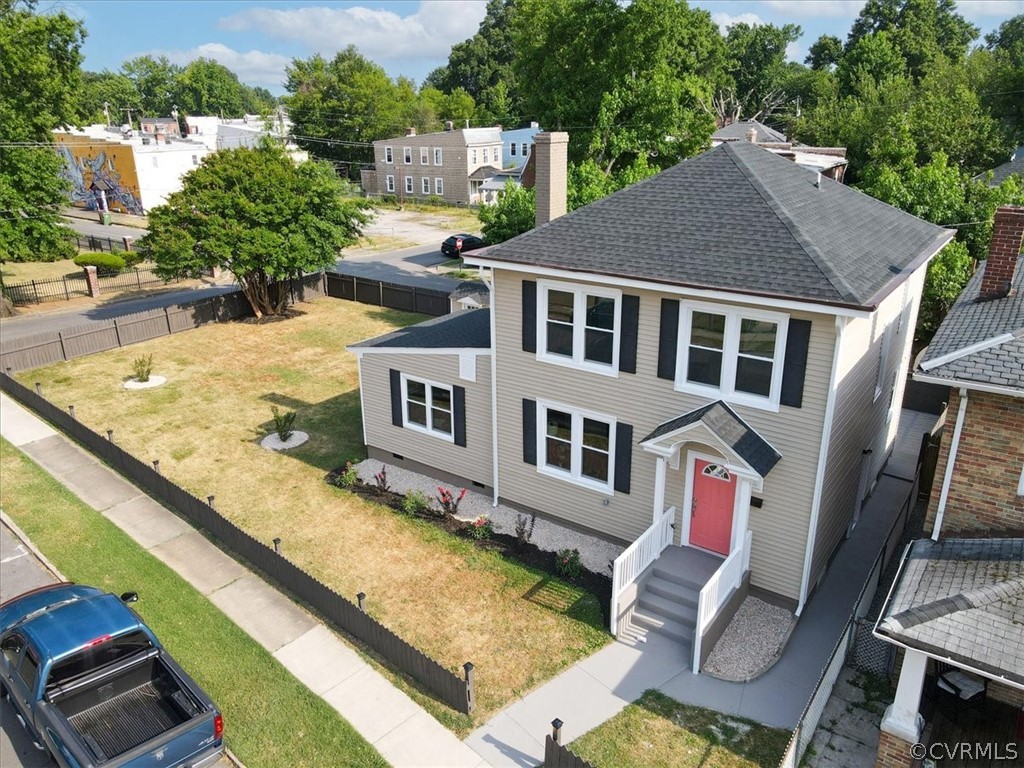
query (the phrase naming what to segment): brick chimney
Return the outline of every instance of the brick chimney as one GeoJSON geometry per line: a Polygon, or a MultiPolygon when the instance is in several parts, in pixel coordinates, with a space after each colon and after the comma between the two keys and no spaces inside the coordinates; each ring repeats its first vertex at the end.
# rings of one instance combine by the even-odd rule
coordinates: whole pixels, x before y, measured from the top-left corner
{"type": "Polygon", "coordinates": [[[536,180],[535,185],[536,204],[535,225],[538,227],[565,214],[567,210],[567,149],[569,137],[566,132],[543,132],[535,135],[534,144],[536,180]]]}
{"type": "Polygon", "coordinates": [[[1002,298],[1009,294],[1024,242],[1024,207],[1014,206],[1003,206],[996,211],[988,255],[983,266],[984,271],[978,301],[984,301],[1002,298]]]}
{"type": "Polygon", "coordinates": [[[414,137],[418,134],[415,127],[407,127],[405,133],[406,137],[414,137]]]}
{"type": "Polygon", "coordinates": [[[757,129],[752,126],[746,131],[745,135],[748,142],[752,143],[756,143],[757,133],[757,129]]]}

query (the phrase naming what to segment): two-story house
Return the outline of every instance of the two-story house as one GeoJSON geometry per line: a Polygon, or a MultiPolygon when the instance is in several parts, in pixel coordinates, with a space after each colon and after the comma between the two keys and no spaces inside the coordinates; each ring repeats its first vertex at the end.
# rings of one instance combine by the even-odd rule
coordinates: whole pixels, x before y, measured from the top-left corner
{"type": "Polygon", "coordinates": [[[528,127],[512,129],[502,129],[501,136],[503,146],[502,169],[521,168],[528,161],[535,136],[542,131],[537,122],[531,122],[528,127]]]}
{"type": "Polygon", "coordinates": [[[449,123],[446,131],[417,135],[415,129],[408,128],[405,136],[374,141],[374,170],[362,172],[362,184],[368,194],[377,196],[390,195],[409,200],[436,197],[453,204],[469,205],[480,202],[480,185],[500,169],[502,164],[502,141],[498,127],[454,129],[449,123]]]}
{"type": "Polygon", "coordinates": [[[727,143],[565,216],[566,134],[542,132],[534,138],[538,225],[533,231],[466,257],[487,270],[491,309],[459,313],[351,346],[360,359],[365,439],[371,457],[488,491],[498,501],[629,546],[613,567],[612,631],[652,628],[691,642],[695,672],[744,589],[801,612],[836,548],[851,528],[892,447],[925,269],[953,235],[744,141],[727,143]]]}
{"type": "MultiPolygon", "coordinates": [[[[905,650],[895,700],[882,721],[877,765],[883,768],[914,765],[913,745],[923,743],[922,696],[929,670],[934,701],[953,703],[952,711],[971,708],[981,711],[993,699],[1024,709],[1024,436],[1024,267],[1020,266],[1024,238],[1024,207],[1003,207],[996,212],[988,258],[961,293],[935,335],[913,378],[950,387],[946,433],[935,475],[938,493],[933,493],[924,524],[931,537],[910,543],[876,627],[876,635],[905,650]]],[[[957,737],[960,742],[972,741],[966,731],[957,737]]],[[[932,732],[940,742],[945,734],[932,732]]],[[[1003,760],[1022,757],[1004,754],[1003,760]]]]}

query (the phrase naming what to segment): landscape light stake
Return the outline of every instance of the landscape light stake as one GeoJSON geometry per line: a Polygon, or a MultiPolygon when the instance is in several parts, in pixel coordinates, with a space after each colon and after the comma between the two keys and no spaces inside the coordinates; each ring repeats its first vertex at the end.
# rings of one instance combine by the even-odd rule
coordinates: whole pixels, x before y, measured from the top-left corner
{"type": "Polygon", "coordinates": [[[365,604],[366,594],[363,592],[360,592],[356,594],[359,611],[366,613],[365,604]]]}
{"type": "Polygon", "coordinates": [[[5,368],[6,372],[6,373],[9,378],[12,377],[12,367],[9,366],[5,368]]]}
{"type": "Polygon", "coordinates": [[[216,496],[211,495],[207,497],[208,506],[209,505],[211,509],[215,509],[215,503],[214,505],[215,497],[216,496]]]}
{"type": "Polygon", "coordinates": [[[42,390],[41,383],[36,381],[35,386],[35,390],[37,395],[42,396],[42,390]]]}
{"type": "Polygon", "coordinates": [[[108,441],[112,443],[114,442],[113,438],[113,434],[114,430],[112,429],[107,429],[106,432],[108,441]]]}
{"type": "Polygon", "coordinates": [[[161,474],[160,469],[160,461],[161,460],[157,459],[152,461],[152,463],[153,467],[157,474],[161,474]]]}
{"type": "Polygon", "coordinates": [[[274,550],[276,554],[281,555],[281,543],[282,541],[280,537],[275,537],[273,540],[274,550]]]}
{"type": "Polygon", "coordinates": [[[74,405],[69,405],[68,407],[70,414],[73,419],[77,420],[77,418],[74,405]]]}
{"type": "Polygon", "coordinates": [[[556,744],[560,743],[561,729],[563,725],[563,721],[555,717],[551,724],[553,729],[552,734],[552,739],[556,744]]]}

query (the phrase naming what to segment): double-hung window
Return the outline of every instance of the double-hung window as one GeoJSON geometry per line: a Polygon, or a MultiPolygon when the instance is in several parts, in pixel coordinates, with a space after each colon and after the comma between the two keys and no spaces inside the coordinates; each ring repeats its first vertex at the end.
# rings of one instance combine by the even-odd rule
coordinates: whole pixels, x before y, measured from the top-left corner
{"type": "Polygon", "coordinates": [[[393,147],[389,146],[384,147],[385,159],[385,163],[389,164],[393,164],[393,147]]]}
{"type": "Polygon", "coordinates": [[[779,403],[786,330],[788,318],[785,314],[701,305],[684,305],[680,318],[680,348],[676,379],[676,389],[712,397],[722,397],[728,400],[775,410],[779,403]]]}
{"type": "Polygon", "coordinates": [[[395,191],[395,179],[393,175],[386,175],[386,191],[392,193],[395,191]]]}
{"type": "Polygon", "coordinates": [[[435,195],[442,196],[444,193],[444,189],[443,178],[439,177],[434,179],[435,195]]]}
{"type": "Polygon", "coordinates": [[[429,165],[429,149],[426,147],[420,147],[420,165],[429,165]]]}
{"type": "Polygon", "coordinates": [[[428,195],[430,194],[430,181],[429,177],[424,176],[421,180],[421,190],[423,194],[428,195]]]}
{"type": "Polygon", "coordinates": [[[482,147],[482,161],[485,163],[489,162],[489,147],[482,147]]]}
{"type": "Polygon", "coordinates": [[[404,426],[410,429],[423,432],[453,442],[453,408],[452,387],[403,375],[402,386],[404,426]]]}
{"type": "Polygon", "coordinates": [[[408,194],[412,194],[414,185],[413,177],[411,176],[404,177],[404,182],[405,192],[408,194]]]}
{"type": "Polygon", "coordinates": [[[523,157],[527,157],[528,155],[528,144],[522,142],[521,147],[521,156],[523,157]]]}
{"type": "Polygon", "coordinates": [[[590,286],[573,286],[569,284],[542,281],[539,285],[538,340],[538,358],[550,362],[584,368],[614,375],[618,367],[618,337],[621,324],[620,317],[621,291],[590,286]]]}
{"type": "Polygon", "coordinates": [[[538,468],[541,472],[600,490],[610,492],[612,488],[615,426],[615,420],[610,417],[558,404],[539,402],[538,407],[538,468]]]}
{"type": "Polygon", "coordinates": [[[515,157],[517,154],[517,142],[511,142],[509,146],[510,150],[510,156],[515,157]]]}
{"type": "Polygon", "coordinates": [[[433,148],[433,158],[435,166],[442,166],[442,148],[433,148]]]}
{"type": "Polygon", "coordinates": [[[404,164],[408,165],[412,164],[412,147],[403,147],[403,154],[404,164]]]}

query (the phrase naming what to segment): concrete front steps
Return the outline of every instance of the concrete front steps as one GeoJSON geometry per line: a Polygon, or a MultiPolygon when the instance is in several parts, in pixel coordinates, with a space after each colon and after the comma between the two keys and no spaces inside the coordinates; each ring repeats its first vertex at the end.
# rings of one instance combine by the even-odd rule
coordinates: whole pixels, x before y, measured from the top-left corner
{"type": "Polygon", "coordinates": [[[638,598],[628,613],[621,633],[632,641],[645,642],[647,633],[654,632],[672,639],[686,646],[687,652],[691,651],[696,625],[700,590],[703,585],[682,575],[666,566],[660,565],[658,561],[654,564],[642,578],[638,590],[638,598]]]}

